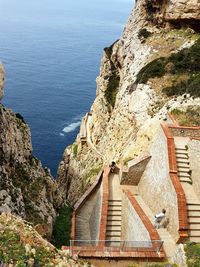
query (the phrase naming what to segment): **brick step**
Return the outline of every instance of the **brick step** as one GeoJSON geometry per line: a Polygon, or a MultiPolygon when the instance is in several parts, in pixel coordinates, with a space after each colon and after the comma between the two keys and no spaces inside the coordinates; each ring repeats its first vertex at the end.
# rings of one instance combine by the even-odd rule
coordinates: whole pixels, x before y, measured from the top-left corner
{"type": "Polygon", "coordinates": [[[194,224],[200,224],[200,217],[188,217],[188,222],[194,224]]]}
{"type": "Polygon", "coordinates": [[[106,231],[120,231],[121,233],[121,225],[116,225],[108,226],[107,224],[106,231]]]}
{"type": "Polygon", "coordinates": [[[107,217],[107,221],[121,221],[121,216],[113,214],[114,215],[108,215],[107,217]]]}
{"type": "Polygon", "coordinates": [[[107,227],[120,226],[121,228],[121,221],[119,221],[107,220],[107,227]]]}
{"type": "Polygon", "coordinates": [[[120,211],[114,210],[109,210],[107,215],[110,216],[121,216],[121,209],[120,211]]]}
{"type": "Polygon", "coordinates": [[[189,238],[190,242],[200,243],[200,237],[191,237],[189,238]]]}

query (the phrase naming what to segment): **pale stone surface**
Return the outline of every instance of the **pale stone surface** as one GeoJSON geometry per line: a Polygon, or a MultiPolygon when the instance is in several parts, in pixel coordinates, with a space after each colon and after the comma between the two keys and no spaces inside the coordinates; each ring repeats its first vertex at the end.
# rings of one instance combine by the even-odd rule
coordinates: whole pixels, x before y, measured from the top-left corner
{"type": "Polygon", "coordinates": [[[149,151],[151,158],[143,175],[138,186],[139,190],[139,193],[145,202],[150,207],[154,214],[159,213],[164,207],[167,211],[166,215],[169,219],[169,224],[167,228],[176,241],[178,235],[178,230],[179,226],[178,219],[178,215],[177,198],[175,190],[169,176],[168,154],[167,143],[166,138],[163,131],[160,126],[160,129],[155,136],[149,151]]]}
{"type": "Polygon", "coordinates": [[[200,165],[200,140],[196,140],[192,139],[194,140],[190,140],[188,144],[188,152],[190,163],[190,167],[192,171],[191,177],[192,179],[193,187],[198,197],[199,195],[199,201],[200,199],[200,169],[199,171],[200,165]]]}
{"type": "Polygon", "coordinates": [[[99,229],[101,216],[102,196],[102,183],[89,197],[84,204],[84,205],[79,208],[76,213],[76,224],[75,239],[78,240],[98,240],[99,236],[99,229]]]}
{"type": "Polygon", "coordinates": [[[127,197],[123,193],[122,202],[122,207],[123,205],[122,214],[122,221],[121,240],[134,241],[147,241],[147,242],[151,240],[148,232],[142,221],[135,210],[127,197]]]}
{"type": "Polygon", "coordinates": [[[177,265],[182,267],[186,267],[188,266],[187,263],[187,258],[185,254],[184,247],[184,246],[185,245],[181,244],[177,246],[175,251],[174,254],[173,259],[172,257],[172,262],[176,263],[177,265]]]}

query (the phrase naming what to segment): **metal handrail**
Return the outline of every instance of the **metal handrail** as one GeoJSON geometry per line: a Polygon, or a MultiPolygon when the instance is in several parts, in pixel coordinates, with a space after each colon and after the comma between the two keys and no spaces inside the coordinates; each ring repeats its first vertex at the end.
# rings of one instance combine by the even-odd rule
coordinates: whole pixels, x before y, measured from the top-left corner
{"type": "Polygon", "coordinates": [[[73,252],[76,252],[81,251],[81,247],[83,247],[82,250],[92,250],[108,252],[117,251],[124,252],[129,251],[133,251],[138,250],[136,251],[146,250],[150,251],[155,252],[159,254],[162,248],[164,241],[160,240],[137,241],[126,240],[114,241],[116,240],[109,241],[111,240],[70,240],[70,253],[72,256],[73,252]]]}

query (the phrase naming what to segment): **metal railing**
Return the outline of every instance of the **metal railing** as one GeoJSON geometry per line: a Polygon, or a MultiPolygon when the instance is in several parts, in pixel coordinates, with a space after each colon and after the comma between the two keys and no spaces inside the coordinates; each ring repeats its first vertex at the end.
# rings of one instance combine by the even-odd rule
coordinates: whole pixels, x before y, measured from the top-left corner
{"type": "Polygon", "coordinates": [[[75,254],[79,254],[82,251],[100,251],[105,253],[108,252],[108,253],[113,251],[118,252],[127,252],[136,251],[140,252],[142,251],[155,252],[159,255],[160,252],[162,248],[164,242],[160,240],[140,241],[133,241],[123,240],[117,241],[111,240],[113,241],[107,240],[70,240],[70,253],[71,255],[75,254]]]}

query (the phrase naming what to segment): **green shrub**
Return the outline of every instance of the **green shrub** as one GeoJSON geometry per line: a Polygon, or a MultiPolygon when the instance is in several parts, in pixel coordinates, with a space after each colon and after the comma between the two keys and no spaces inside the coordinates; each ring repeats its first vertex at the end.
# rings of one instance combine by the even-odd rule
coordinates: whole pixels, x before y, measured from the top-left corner
{"type": "Polygon", "coordinates": [[[162,77],[165,73],[165,58],[158,58],[160,59],[156,59],[149,63],[144,67],[143,66],[142,70],[138,73],[136,83],[145,83],[150,79],[148,78],[162,77]]]}
{"type": "Polygon", "coordinates": [[[73,152],[73,156],[76,157],[77,157],[78,151],[78,146],[79,145],[75,144],[72,146],[73,152]]]}
{"type": "Polygon", "coordinates": [[[152,35],[153,34],[146,29],[147,28],[143,28],[139,30],[138,34],[138,38],[142,40],[145,39],[146,39],[152,35]]]}
{"type": "Polygon", "coordinates": [[[68,246],[69,244],[70,237],[71,231],[71,224],[72,214],[72,210],[70,207],[66,206],[65,206],[60,209],[54,225],[53,232],[52,237],[53,235],[53,239],[52,241],[54,245],[58,248],[61,248],[61,246],[68,246]]]}
{"type": "Polygon", "coordinates": [[[120,79],[119,75],[115,70],[110,77],[109,75],[107,88],[104,94],[105,98],[107,103],[113,107],[115,106],[116,96],[117,94],[120,81],[120,79]]]}
{"type": "Polygon", "coordinates": [[[198,244],[191,242],[193,243],[188,243],[185,247],[186,257],[187,255],[187,261],[188,267],[199,267],[200,265],[200,244],[198,244]]]}
{"type": "Polygon", "coordinates": [[[181,95],[185,93],[189,93],[192,96],[196,97],[200,97],[200,66],[199,61],[200,63],[200,37],[191,48],[186,48],[174,54],[167,58],[162,57],[154,60],[141,69],[137,76],[136,83],[146,83],[150,78],[161,77],[168,73],[176,75],[176,79],[170,87],[163,88],[162,92],[169,96],[177,95],[181,95]],[[184,80],[184,81],[180,79],[180,82],[177,81],[183,73],[187,77],[188,75],[188,79],[184,80]]]}

